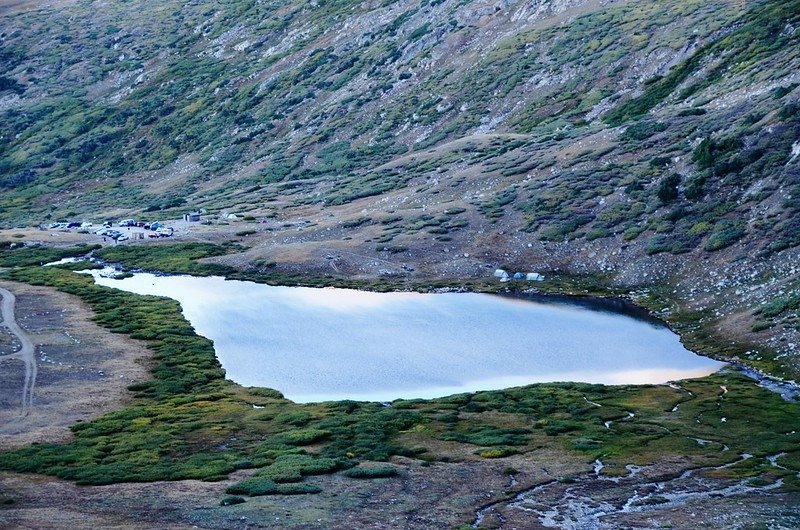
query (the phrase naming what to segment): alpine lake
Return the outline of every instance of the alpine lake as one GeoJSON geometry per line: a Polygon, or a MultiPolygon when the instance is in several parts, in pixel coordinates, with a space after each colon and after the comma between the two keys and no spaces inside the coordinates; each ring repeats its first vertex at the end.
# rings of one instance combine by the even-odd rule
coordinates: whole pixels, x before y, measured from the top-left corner
{"type": "Polygon", "coordinates": [[[706,376],[726,365],[684,349],[677,335],[662,323],[624,303],[605,300],[578,300],[528,295],[509,296],[473,293],[447,293],[425,294],[409,292],[381,293],[333,288],[280,287],[221,278],[139,273],[117,280],[106,271],[92,270],[96,283],[137,294],[164,296],[177,300],[197,333],[210,339],[228,378],[241,385],[274,388],[297,403],[343,400],[372,401],[441,397],[457,393],[500,389],[537,383],[566,381],[608,384],[650,384],[706,376]]]}

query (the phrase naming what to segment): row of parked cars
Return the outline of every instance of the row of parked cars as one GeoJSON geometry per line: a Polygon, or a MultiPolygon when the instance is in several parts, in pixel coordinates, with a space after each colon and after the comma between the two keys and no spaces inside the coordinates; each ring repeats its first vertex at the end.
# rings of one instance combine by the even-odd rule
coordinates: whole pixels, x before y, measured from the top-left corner
{"type": "Polygon", "coordinates": [[[151,230],[162,237],[167,237],[173,235],[173,229],[162,224],[161,222],[157,221],[150,223],[140,221],[136,221],[133,219],[127,219],[119,222],[119,227],[140,227],[146,230],[151,230]]]}
{"type": "MultiPolygon", "coordinates": [[[[74,229],[72,228],[83,229],[92,228],[94,225],[90,222],[56,222],[49,225],[48,226],[49,229],[74,229]]],[[[111,221],[107,221],[103,223],[103,227],[111,227],[111,221]]]]}
{"type": "Polygon", "coordinates": [[[105,227],[93,232],[97,235],[105,237],[109,237],[116,241],[124,241],[129,239],[128,235],[116,230],[109,227],[105,227]]]}
{"type": "MultiPolygon", "coordinates": [[[[148,235],[149,238],[156,238],[171,237],[174,232],[173,228],[164,226],[160,223],[156,222],[151,224],[134,222],[133,224],[124,224],[120,223],[120,227],[140,227],[151,231],[148,235]]],[[[95,232],[95,234],[110,237],[116,241],[123,241],[129,239],[128,235],[118,230],[110,228],[103,228],[95,232]]]]}
{"type": "MultiPolygon", "coordinates": [[[[118,222],[119,227],[139,227],[152,232],[147,236],[151,238],[168,237],[172,236],[174,232],[172,228],[164,226],[161,222],[156,221],[151,223],[142,222],[138,222],[133,219],[125,219],[118,222]]],[[[94,230],[94,234],[105,237],[109,237],[117,241],[124,241],[130,238],[127,234],[112,228],[113,224],[111,221],[105,221],[99,229],[94,230]]],[[[89,229],[94,227],[93,223],[87,222],[58,222],[49,224],[48,228],[57,230],[80,229],[85,230],[87,234],[89,229]]]]}

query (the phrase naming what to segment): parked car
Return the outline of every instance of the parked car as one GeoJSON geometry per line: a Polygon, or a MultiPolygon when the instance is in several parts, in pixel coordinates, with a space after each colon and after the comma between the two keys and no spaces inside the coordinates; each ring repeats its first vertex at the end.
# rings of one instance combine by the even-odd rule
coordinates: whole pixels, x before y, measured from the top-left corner
{"type": "Polygon", "coordinates": [[[89,222],[83,222],[80,224],[80,228],[91,228],[93,225],[93,223],[89,222]]]}
{"type": "Polygon", "coordinates": [[[121,227],[125,227],[136,226],[136,221],[133,219],[124,219],[119,222],[119,226],[121,227]]]}
{"type": "Polygon", "coordinates": [[[108,221],[108,220],[104,222],[102,226],[106,228],[108,228],[112,227],[112,221],[108,221]]]}
{"type": "Polygon", "coordinates": [[[81,223],[77,222],[71,222],[67,224],[66,228],[77,228],[81,226],[81,223]]]}
{"type": "Polygon", "coordinates": [[[158,234],[160,238],[161,237],[169,237],[173,235],[174,231],[171,227],[161,227],[156,229],[156,234],[158,234]]]}
{"type": "Polygon", "coordinates": [[[120,234],[120,235],[116,237],[116,241],[118,242],[127,240],[130,238],[125,234],[120,234]]]}

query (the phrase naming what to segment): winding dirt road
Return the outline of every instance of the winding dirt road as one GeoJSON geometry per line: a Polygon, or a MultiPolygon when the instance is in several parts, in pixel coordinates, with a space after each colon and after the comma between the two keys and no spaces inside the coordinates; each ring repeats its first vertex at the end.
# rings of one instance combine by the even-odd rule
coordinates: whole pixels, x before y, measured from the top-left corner
{"type": "Polygon", "coordinates": [[[17,339],[21,343],[21,348],[13,354],[9,354],[2,357],[4,359],[9,358],[22,360],[25,366],[25,375],[22,396],[22,411],[23,415],[27,415],[32,408],[34,387],[38,370],[34,353],[34,345],[27,334],[17,323],[15,317],[15,308],[16,298],[14,294],[6,289],[0,287],[0,296],[2,296],[2,305],[0,305],[0,311],[2,315],[2,323],[17,339]]]}

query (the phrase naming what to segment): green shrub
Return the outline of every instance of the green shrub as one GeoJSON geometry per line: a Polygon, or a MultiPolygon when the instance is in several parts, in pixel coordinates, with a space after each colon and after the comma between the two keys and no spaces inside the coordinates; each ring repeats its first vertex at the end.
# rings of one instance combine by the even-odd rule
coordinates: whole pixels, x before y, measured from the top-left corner
{"type": "Polygon", "coordinates": [[[769,318],[775,317],[785,312],[800,309],[800,294],[794,294],[790,293],[776,298],[768,303],[760,307],[755,313],[762,316],[769,318]]]}
{"type": "Polygon", "coordinates": [[[586,237],[587,241],[591,241],[602,238],[609,237],[612,235],[610,231],[604,228],[598,228],[593,228],[586,233],[586,237]]]}
{"type": "Polygon", "coordinates": [[[379,252],[386,251],[392,254],[407,252],[409,250],[408,247],[400,245],[394,245],[390,246],[377,246],[375,250],[379,252]]]}
{"type": "Polygon", "coordinates": [[[245,503],[246,502],[244,498],[237,496],[227,496],[220,501],[220,506],[230,506],[238,504],[245,503]]]}
{"type": "Polygon", "coordinates": [[[233,245],[219,245],[208,243],[195,243],[133,245],[106,247],[94,253],[107,262],[120,264],[129,269],[139,269],[169,273],[181,273],[199,275],[219,275],[226,276],[238,272],[230,267],[214,264],[198,263],[199,259],[223,255],[239,248],[233,245]]]}
{"type": "Polygon", "coordinates": [[[641,141],[650,137],[659,132],[665,131],[667,127],[663,122],[641,121],[628,127],[622,137],[626,139],[641,141]]]}
{"type": "Polygon", "coordinates": [[[530,440],[530,430],[521,428],[515,429],[507,429],[496,427],[492,425],[480,425],[473,426],[463,432],[455,431],[449,431],[442,434],[441,439],[449,441],[455,441],[482,446],[495,446],[526,445],[530,440]]]}
{"type": "Polygon", "coordinates": [[[688,231],[687,234],[692,237],[701,236],[706,234],[712,230],[713,226],[712,224],[706,221],[699,221],[692,226],[688,231]]]}
{"type": "Polygon", "coordinates": [[[286,444],[299,446],[304,445],[308,445],[319,442],[330,437],[332,433],[330,431],[318,429],[303,429],[301,430],[289,431],[281,435],[281,439],[285,441],[286,444]]]}
{"type": "Polygon", "coordinates": [[[251,395],[266,398],[281,400],[285,399],[283,395],[280,391],[274,389],[257,387],[248,387],[247,390],[251,395]]]}
{"type": "Polygon", "coordinates": [[[353,228],[369,223],[373,220],[369,217],[364,216],[354,219],[342,222],[341,225],[344,228],[353,228]]]}
{"type": "Polygon", "coordinates": [[[396,468],[392,466],[381,466],[379,467],[354,467],[344,472],[344,475],[350,478],[359,479],[388,478],[398,475],[398,472],[396,468]]]}
{"type": "Polygon", "coordinates": [[[321,488],[315,485],[304,483],[290,483],[288,484],[278,484],[277,489],[275,493],[282,495],[291,495],[314,494],[321,492],[321,488]]]}
{"type": "Polygon", "coordinates": [[[759,332],[774,327],[774,323],[763,321],[757,321],[752,324],[751,329],[752,332],[759,332]]]}
{"type": "Polygon", "coordinates": [[[276,483],[280,483],[297,482],[301,481],[303,476],[329,473],[345,467],[346,463],[341,460],[337,459],[313,456],[301,453],[299,454],[279,454],[272,464],[259,470],[254,478],[266,478],[276,483]]]}
{"type": "Polygon", "coordinates": [[[397,223],[403,220],[403,216],[401,215],[389,215],[381,219],[381,224],[388,225],[397,223]]]}
{"type": "Polygon", "coordinates": [[[518,451],[511,447],[494,447],[490,449],[483,450],[478,453],[481,458],[491,459],[498,458],[502,458],[513,455],[518,453],[518,451]]]}
{"type": "Polygon", "coordinates": [[[684,117],[689,116],[697,116],[704,115],[708,112],[703,108],[691,107],[693,108],[684,109],[679,112],[678,116],[684,117]]]}
{"type": "Polygon", "coordinates": [[[544,432],[549,436],[556,436],[556,435],[570,432],[575,431],[580,429],[580,425],[573,422],[565,421],[557,421],[548,422],[544,427],[544,432]]]}
{"type": "Polygon", "coordinates": [[[667,236],[663,235],[656,235],[648,241],[646,251],[648,255],[653,255],[665,252],[669,252],[672,247],[672,243],[667,236]]]}
{"type": "Polygon", "coordinates": [[[52,247],[47,247],[40,245],[25,245],[20,243],[0,242],[0,267],[18,267],[39,265],[56,261],[66,258],[82,256],[101,248],[100,245],[80,245],[73,247],[62,248],[52,247]]]}
{"type": "Polygon", "coordinates": [[[716,251],[727,247],[733,244],[744,236],[745,232],[743,225],[732,221],[724,220],[717,223],[707,241],[705,247],[706,251],[716,251]]]}
{"type": "Polygon", "coordinates": [[[657,195],[663,204],[669,203],[678,198],[678,187],[681,181],[680,175],[676,174],[671,174],[660,181],[657,190],[657,195]]]}
{"type": "Polygon", "coordinates": [[[583,437],[580,437],[573,440],[572,444],[575,449],[582,451],[592,451],[598,449],[601,445],[600,441],[591,439],[583,437]]]}

